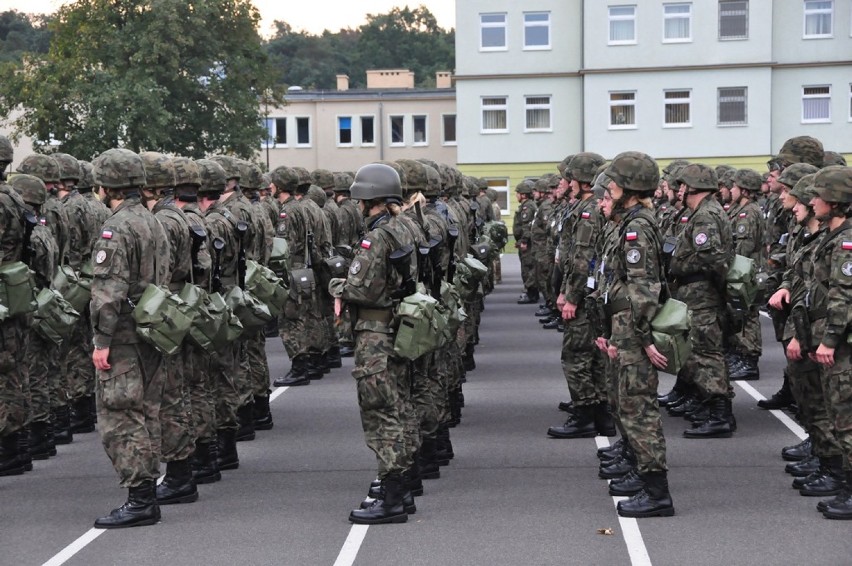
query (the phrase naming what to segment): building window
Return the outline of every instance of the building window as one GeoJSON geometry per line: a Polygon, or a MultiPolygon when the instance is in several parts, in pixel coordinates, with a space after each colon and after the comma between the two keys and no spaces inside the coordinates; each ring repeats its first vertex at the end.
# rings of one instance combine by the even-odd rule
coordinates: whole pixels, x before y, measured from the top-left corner
{"type": "Polygon", "coordinates": [[[456,124],[456,114],[444,114],[442,117],[442,145],[457,145],[456,124]]]}
{"type": "Polygon", "coordinates": [[[672,90],[664,92],[665,101],[664,116],[664,125],[667,127],[684,127],[691,126],[691,90],[672,90]]]}
{"type": "Polygon", "coordinates": [[[747,87],[727,87],[718,89],[718,110],[717,123],[721,126],[738,126],[747,124],[747,87]]]}
{"type": "Polygon", "coordinates": [[[502,215],[508,215],[510,212],[509,208],[510,206],[509,192],[510,183],[510,179],[506,178],[496,178],[492,179],[487,179],[488,187],[497,190],[497,203],[500,208],[502,215]]]}
{"type": "Polygon", "coordinates": [[[635,103],[636,91],[630,91],[628,92],[610,92],[609,95],[610,100],[609,104],[610,108],[610,129],[636,129],[636,124],[635,103]]]}
{"type": "Polygon", "coordinates": [[[481,100],[482,118],[481,133],[504,133],[508,132],[507,114],[507,97],[483,97],[481,100]]]}
{"type": "Polygon", "coordinates": [[[267,138],[262,146],[266,147],[277,147],[286,146],[287,142],[287,120],[286,116],[281,118],[267,118],[264,120],[267,133],[267,138]]]}
{"type": "Polygon", "coordinates": [[[852,121],[852,84],[850,84],[849,95],[849,121],[852,121]]]}
{"type": "Polygon", "coordinates": [[[404,129],[404,116],[389,116],[390,134],[391,145],[400,146],[405,144],[404,129]]]}
{"type": "Polygon", "coordinates": [[[337,142],[339,146],[352,146],[352,116],[340,116],[338,119],[338,131],[337,142]]]}
{"type": "Polygon", "coordinates": [[[833,0],[804,0],[804,38],[821,38],[832,37],[833,33],[833,0]]]}
{"type": "Polygon", "coordinates": [[[688,42],[692,40],[691,35],[691,3],[678,3],[676,4],[664,4],[664,33],[663,42],[688,42]]]}
{"type": "Polygon", "coordinates": [[[375,120],[373,116],[360,116],[361,134],[361,146],[370,146],[375,145],[375,120]]]}
{"type": "Polygon", "coordinates": [[[802,92],[802,123],[811,123],[830,122],[831,118],[831,85],[821,85],[819,86],[804,86],[802,92]]]}
{"type": "Polygon", "coordinates": [[[526,12],[524,15],[524,50],[541,50],[550,49],[550,12],[526,12]]]}
{"type": "Polygon", "coordinates": [[[496,13],[494,14],[480,14],[480,36],[481,38],[480,49],[484,51],[495,50],[507,50],[506,29],[506,24],[507,18],[506,13],[496,13]]]}
{"type": "Polygon", "coordinates": [[[548,131],[552,131],[551,120],[551,96],[527,96],[525,99],[525,132],[548,131]]]}
{"type": "Polygon", "coordinates": [[[611,6],[608,9],[609,27],[609,44],[613,45],[636,44],[636,6],[632,5],[628,6],[611,6]]]}
{"type": "Polygon", "coordinates": [[[419,146],[423,146],[428,145],[427,116],[423,115],[416,115],[412,117],[414,136],[414,145],[419,146]]]}
{"type": "Polygon", "coordinates": [[[748,0],[720,0],[719,5],[719,40],[739,40],[748,38],[748,17],[749,5],[748,0]]]}
{"type": "Polygon", "coordinates": [[[311,145],[310,117],[296,117],[297,141],[296,145],[306,147],[311,145]]]}

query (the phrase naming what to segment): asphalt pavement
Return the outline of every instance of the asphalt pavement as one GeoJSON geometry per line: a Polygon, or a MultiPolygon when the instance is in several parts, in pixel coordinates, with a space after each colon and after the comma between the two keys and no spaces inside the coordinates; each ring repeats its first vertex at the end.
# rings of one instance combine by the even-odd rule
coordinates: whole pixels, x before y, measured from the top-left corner
{"type": "MultiPolygon", "coordinates": [[[[93,520],[121,504],[125,498],[96,433],[79,435],[50,460],[36,462],[34,472],[0,479],[0,565],[117,565],[140,564],[201,565],[472,565],[752,565],[852,565],[852,523],[825,520],[814,508],[819,499],[799,496],[784,471],[779,449],[800,439],[775,413],[757,409],[755,398],[737,383],[734,408],[739,428],[732,439],[684,440],[685,420],[664,416],[671,491],[676,509],[675,517],[620,521],[604,480],[597,479],[596,447],[613,439],[558,440],[547,438],[546,429],[565,420],[556,403],[569,397],[559,363],[560,333],[542,330],[533,315],[536,305],[516,305],[521,288],[517,255],[503,258],[504,282],[487,298],[476,356],[477,369],[468,374],[462,423],[451,431],[456,457],[437,480],[425,482],[425,491],[407,524],[351,528],[348,511],[359,504],[375,474],[375,459],[364,445],[349,357],[343,367],[306,387],[284,389],[271,403],[275,427],[239,445],[240,469],[223,473],[223,481],[201,487],[197,503],[162,507],[162,521],[156,526],[109,531],[92,530],[93,520]]],[[[761,379],[745,385],[767,398],[779,389],[784,361],[768,320],[764,320],[764,354],[760,363],[761,379]]],[[[273,379],[290,367],[279,338],[268,340],[267,349],[273,379]]],[[[660,390],[668,391],[675,378],[662,374],[660,390]]]]}

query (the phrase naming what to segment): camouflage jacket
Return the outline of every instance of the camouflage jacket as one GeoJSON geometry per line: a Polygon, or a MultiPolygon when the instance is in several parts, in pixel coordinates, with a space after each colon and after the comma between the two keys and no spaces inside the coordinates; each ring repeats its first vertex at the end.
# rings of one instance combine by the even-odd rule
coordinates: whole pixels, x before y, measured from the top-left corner
{"type": "Polygon", "coordinates": [[[237,285],[239,251],[240,243],[236,229],[237,218],[225,207],[224,203],[217,201],[206,210],[204,217],[208,236],[207,241],[212,258],[211,283],[215,270],[215,266],[219,264],[222,292],[226,292],[237,285]],[[219,238],[225,243],[222,251],[217,254],[213,245],[215,238],[219,238]]]}
{"type": "Polygon", "coordinates": [[[87,200],[74,189],[60,200],[64,208],[69,222],[67,226],[68,242],[67,252],[65,257],[66,263],[76,270],[80,270],[83,264],[91,258],[91,248],[98,235],[97,231],[100,226],[95,225],[97,219],[91,215],[91,206],[87,200]]]}
{"type": "Polygon", "coordinates": [[[138,343],[139,339],[135,331],[135,324],[131,314],[135,305],[149,284],[162,285],[166,283],[169,260],[167,237],[162,227],[149,210],[142,205],[138,196],[127,196],[115,210],[113,215],[105,223],[93,251],[93,265],[94,277],[91,290],[90,314],[95,348],[107,348],[114,344],[138,343]]]}
{"type": "Polygon", "coordinates": [[[450,219],[450,223],[457,228],[459,233],[453,251],[457,259],[461,259],[465,257],[468,252],[470,244],[470,228],[469,219],[465,210],[456,199],[450,198],[445,201],[450,219]]]}
{"type": "Polygon", "coordinates": [[[547,240],[549,233],[550,217],[553,210],[553,202],[546,198],[542,200],[537,209],[532,224],[530,234],[533,247],[539,259],[544,259],[547,249],[547,240]]]}
{"type": "Polygon", "coordinates": [[[769,248],[769,255],[784,252],[784,246],[781,242],[781,238],[788,231],[791,213],[783,208],[782,200],[777,194],[773,193],[768,197],[766,217],[766,221],[764,242],[769,248]]]}
{"type": "Polygon", "coordinates": [[[47,199],[40,209],[41,213],[47,220],[47,226],[50,228],[59,247],[59,262],[64,264],[68,258],[68,252],[70,245],[70,238],[69,229],[70,221],[67,212],[59,198],[52,194],[48,191],[47,199]]]}
{"type": "Polygon", "coordinates": [[[604,219],[599,209],[598,199],[593,196],[585,200],[579,201],[572,211],[568,228],[572,231],[562,240],[563,244],[560,250],[560,257],[563,273],[563,285],[560,291],[567,301],[575,305],[581,305],[585,296],[593,290],[589,284],[589,278],[594,276],[596,265],[598,239],[603,229],[604,219]]]}
{"type": "Polygon", "coordinates": [[[35,274],[35,279],[36,283],[39,288],[50,288],[58,268],[58,247],[49,228],[44,224],[40,224],[33,229],[30,241],[30,246],[31,252],[29,267],[35,274]]]}
{"type": "Polygon", "coordinates": [[[484,222],[488,222],[494,220],[494,216],[493,211],[492,204],[490,200],[487,196],[482,195],[475,198],[480,208],[477,211],[477,217],[481,219],[484,222]]]}
{"type": "Polygon", "coordinates": [[[763,263],[765,248],[762,244],[764,240],[764,222],[758,205],[751,201],[738,207],[735,218],[732,219],[733,227],[734,247],[735,253],[753,259],[757,268],[763,263]]]}
{"type": "Polygon", "coordinates": [[[547,257],[553,258],[558,263],[557,251],[560,240],[560,233],[565,212],[567,208],[567,201],[562,199],[555,202],[550,217],[550,222],[548,227],[547,248],[547,257]]]}
{"type": "Polygon", "coordinates": [[[529,198],[519,204],[514,216],[513,231],[514,238],[517,243],[523,243],[530,245],[532,241],[531,237],[532,223],[536,213],[537,206],[533,199],[529,198]]]}
{"type": "Polygon", "coordinates": [[[0,181],[0,263],[7,263],[17,261],[21,259],[23,251],[25,233],[24,222],[24,214],[25,206],[20,196],[11,186],[0,181]]]}
{"type": "Polygon", "coordinates": [[[357,204],[347,197],[339,201],[337,210],[339,234],[337,236],[337,245],[343,245],[351,247],[354,254],[354,249],[358,242],[365,233],[364,220],[357,204]]]}
{"type": "Polygon", "coordinates": [[[422,210],[426,229],[430,238],[440,238],[442,251],[441,254],[441,263],[440,267],[443,273],[447,272],[452,251],[448,246],[448,236],[449,222],[445,216],[438,210],[435,201],[425,205],[422,210]]]}
{"type": "Polygon", "coordinates": [[[274,231],[274,228],[278,221],[280,210],[280,203],[274,198],[270,196],[261,200],[262,208],[266,212],[274,231]]]}
{"type": "Polygon", "coordinates": [[[100,229],[104,222],[112,215],[112,211],[90,190],[85,192],[80,192],[89,208],[89,215],[92,219],[92,226],[94,229],[91,234],[92,240],[89,247],[90,252],[100,235],[100,229]]]}
{"type": "Polygon", "coordinates": [[[183,211],[175,206],[172,198],[166,197],[157,202],[152,211],[157,219],[163,227],[168,237],[169,257],[169,287],[172,292],[179,292],[185,282],[189,281],[192,268],[190,226],[189,220],[183,211]]]}
{"type": "Polygon", "coordinates": [[[204,229],[207,234],[207,238],[199,247],[193,268],[193,283],[206,290],[210,289],[210,278],[212,274],[212,258],[210,252],[210,246],[211,238],[204,215],[196,203],[187,203],[182,209],[191,227],[192,226],[198,226],[204,229]]]}
{"type": "Polygon", "coordinates": [[[242,244],[245,250],[247,259],[258,261],[259,248],[257,240],[262,236],[259,235],[258,220],[257,215],[249,199],[243,194],[241,190],[236,190],[231,193],[226,193],[222,197],[231,194],[231,196],[221,202],[225,209],[229,210],[237,221],[243,221],[247,223],[247,231],[242,240],[242,244]]]}
{"type": "MultiPolygon", "coordinates": [[[[811,254],[816,249],[825,233],[825,229],[821,229],[812,234],[805,229],[799,229],[788,243],[786,268],[779,288],[787,289],[790,293],[789,305],[803,304],[807,290],[805,281],[812,279],[813,264],[811,260],[811,254]]],[[[788,340],[795,336],[795,326],[791,317],[786,320],[783,339],[788,340]]]]}
{"type": "Polygon", "coordinates": [[[255,260],[264,265],[268,264],[272,249],[273,241],[275,234],[275,227],[270,218],[269,207],[261,200],[256,200],[251,203],[257,231],[256,243],[255,260]]]}

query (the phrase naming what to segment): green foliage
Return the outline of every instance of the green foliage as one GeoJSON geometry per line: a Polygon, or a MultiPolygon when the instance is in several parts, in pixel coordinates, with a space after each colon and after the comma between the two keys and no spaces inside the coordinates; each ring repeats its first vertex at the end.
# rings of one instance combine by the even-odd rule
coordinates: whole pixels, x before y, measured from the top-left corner
{"type": "Polygon", "coordinates": [[[413,9],[406,8],[394,8],[386,14],[367,14],[367,22],[357,30],[341,29],[336,33],[326,30],[320,35],[312,35],[305,32],[295,32],[287,22],[276,21],[276,34],[265,45],[265,49],[277,69],[276,80],[281,85],[296,85],[313,89],[335,89],[337,74],[349,74],[351,88],[366,87],[366,69],[407,68],[415,73],[416,87],[435,87],[435,72],[454,69],[454,30],[445,30],[439,27],[433,14],[424,6],[413,9]]]}
{"type": "Polygon", "coordinates": [[[110,148],[122,146],[135,151],[153,150],[196,157],[222,152],[249,158],[255,155],[265,134],[258,98],[273,86],[273,74],[257,32],[259,14],[249,0],[77,0],[60,8],[49,26],[53,34],[49,52],[22,66],[0,67],[0,117],[20,106],[24,114],[15,122],[16,134],[29,134],[40,148],[51,138],[60,143],[60,150],[85,159],[110,148]]]}
{"type": "Polygon", "coordinates": [[[50,33],[47,28],[45,17],[25,14],[12,10],[0,13],[0,62],[21,62],[25,53],[46,53],[49,47],[50,33]]]}

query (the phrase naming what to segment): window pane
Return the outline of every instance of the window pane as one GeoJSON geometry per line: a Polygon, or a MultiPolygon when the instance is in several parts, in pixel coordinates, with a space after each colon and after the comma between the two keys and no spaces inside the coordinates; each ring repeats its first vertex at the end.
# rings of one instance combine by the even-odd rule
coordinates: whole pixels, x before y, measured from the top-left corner
{"type": "Polygon", "coordinates": [[[404,116],[390,116],[391,130],[391,143],[398,144],[404,143],[404,116]]]}
{"type": "Polygon", "coordinates": [[[748,37],[748,0],[743,0],[723,1],[719,3],[719,37],[723,39],[739,39],[748,37]]]}
{"type": "Polygon", "coordinates": [[[374,118],[371,116],[361,116],[361,140],[362,144],[375,144],[374,122],[374,118]]]}
{"type": "Polygon", "coordinates": [[[525,46],[549,46],[549,28],[545,26],[529,26],[525,28],[525,46]]]}
{"type": "Polygon", "coordinates": [[[718,123],[726,125],[746,124],[746,88],[720,88],[718,91],[718,123]]]}
{"type": "Polygon", "coordinates": [[[611,125],[635,125],[635,108],[632,106],[613,106],[611,109],[611,125]]]}
{"type": "Polygon", "coordinates": [[[525,22],[529,23],[536,22],[549,22],[549,13],[526,13],[524,16],[525,22]]]}
{"type": "Polygon", "coordinates": [[[803,120],[828,120],[830,117],[830,98],[817,98],[815,99],[803,99],[803,120]]]}
{"type": "Polygon", "coordinates": [[[351,117],[338,117],[338,142],[341,144],[352,144],[352,122],[351,117]]]}
{"type": "Polygon", "coordinates": [[[301,118],[297,118],[297,143],[301,145],[306,145],[310,144],[310,119],[305,117],[301,118]]]}
{"type": "Polygon", "coordinates": [[[264,123],[267,133],[264,143],[269,144],[273,143],[275,139],[275,118],[265,118],[264,123]]]}
{"type": "Polygon", "coordinates": [[[664,39],[689,39],[691,36],[690,26],[691,20],[691,4],[669,4],[664,6],[664,39]]]}
{"type": "Polygon", "coordinates": [[[635,41],[635,27],[633,21],[621,20],[623,21],[615,20],[610,22],[610,41],[635,41]]]}
{"type": "Polygon", "coordinates": [[[506,98],[484,98],[482,102],[482,106],[493,106],[495,105],[502,106],[506,104],[506,98]]]}
{"type": "Polygon", "coordinates": [[[443,115],[443,141],[446,143],[457,142],[456,133],[456,115],[443,115]]]}
{"type": "Polygon", "coordinates": [[[287,141],[287,118],[275,118],[275,144],[282,144],[286,145],[287,141]]]}
{"type": "Polygon", "coordinates": [[[526,117],[527,129],[550,129],[550,109],[528,109],[526,112],[526,117]]]}
{"type": "Polygon", "coordinates": [[[506,45],[505,32],[505,28],[482,28],[481,32],[482,34],[482,42],[481,46],[484,48],[490,48],[503,47],[506,45]]]}
{"type": "Polygon", "coordinates": [[[611,101],[631,100],[635,100],[635,93],[631,92],[627,92],[623,93],[611,93],[610,96],[611,101]]]}
{"type": "Polygon", "coordinates": [[[425,116],[413,116],[414,138],[414,143],[426,143],[426,128],[427,128],[425,116]]]}
{"type": "Polygon", "coordinates": [[[506,14],[481,14],[480,17],[482,23],[500,23],[505,24],[506,18],[506,14]]]}

